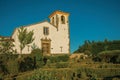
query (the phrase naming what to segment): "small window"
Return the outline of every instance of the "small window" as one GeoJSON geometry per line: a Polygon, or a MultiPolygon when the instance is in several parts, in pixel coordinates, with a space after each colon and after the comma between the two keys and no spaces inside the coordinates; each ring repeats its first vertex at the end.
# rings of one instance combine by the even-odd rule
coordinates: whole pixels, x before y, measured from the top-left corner
{"type": "Polygon", "coordinates": [[[52,23],[54,26],[54,16],[52,19],[52,23]]]}
{"type": "Polygon", "coordinates": [[[49,28],[48,27],[44,27],[43,30],[43,34],[45,35],[49,35],[49,28]]]}
{"type": "Polygon", "coordinates": [[[65,24],[65,17],[63,16],[61,16],[61,23],[64,24],[65,24]]]}

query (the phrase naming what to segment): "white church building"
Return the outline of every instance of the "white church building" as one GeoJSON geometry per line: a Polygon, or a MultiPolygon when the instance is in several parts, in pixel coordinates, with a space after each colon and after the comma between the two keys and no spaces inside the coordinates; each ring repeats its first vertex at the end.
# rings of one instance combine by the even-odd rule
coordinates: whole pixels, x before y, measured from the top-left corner
{"type": "MultiPolygon", "coordinates": [[[[53,13],[49,15],[50,23],[49,21],[45,21],[29,25],[25,26],[20,26],[26,28],[28,32],[33,30],[34,34],[33,36],[34,40],[31,44],[25,46],[25,47],[22,51],[23,54],[27,54],[31,53],[32,49],[31,46],[34,44],[39,48],[42,50],[43,54],[69,54],[70,52],[70,42],[69,27],[69,13],[60,11],[57,11],[53,12],[53,13]]],[[[14,39],[15,48],[14,46],[14,49],[18,52],[16,53],[20,53],[20,43],[18,39],[18,30],[20,27],[15,29],[12,35],[12,39],[14,39]]]]}

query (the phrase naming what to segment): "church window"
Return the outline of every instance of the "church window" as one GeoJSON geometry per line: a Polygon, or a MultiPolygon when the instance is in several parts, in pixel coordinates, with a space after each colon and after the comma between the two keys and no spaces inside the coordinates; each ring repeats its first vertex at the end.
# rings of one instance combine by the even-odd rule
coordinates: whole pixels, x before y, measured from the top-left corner
{"type": "Polygon", "coordinates": [[[63,16],[61,16],[61,23],[64,24],[65,24],[65,17],[63,16]]]}
{"type": "Polygon", "coordinates": [[[43,27],[43,34],[45,35],[49,35],[49,28],[47,27],[43,27]]]}

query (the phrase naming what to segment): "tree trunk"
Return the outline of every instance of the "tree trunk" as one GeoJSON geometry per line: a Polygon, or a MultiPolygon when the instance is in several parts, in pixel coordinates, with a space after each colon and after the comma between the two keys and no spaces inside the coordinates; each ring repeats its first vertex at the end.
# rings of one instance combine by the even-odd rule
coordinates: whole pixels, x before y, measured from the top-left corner
{"type": "Polygon", "coordinates": [[[21,58],[22,54],[22,49],[20,47],[20,53],[18,57],[19,58],[21,58]]]}

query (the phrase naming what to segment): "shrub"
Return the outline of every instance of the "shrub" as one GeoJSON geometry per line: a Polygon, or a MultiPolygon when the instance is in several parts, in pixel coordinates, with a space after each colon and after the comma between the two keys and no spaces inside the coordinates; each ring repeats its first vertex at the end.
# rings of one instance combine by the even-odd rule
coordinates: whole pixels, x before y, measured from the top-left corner
{"type": "Polygon", "coordinates": [[[58,62],[57,56],[51,56],[47,59],[49,59],[51,63],[55,63],[58,62]]]}
{"type": "Polygon", "coordinates": [[[2,76],[4,75],[0,74],[0,80],[4,80],[2,79],[3,77],[2,76]]]}
{"type": "Polygon", "coordinates": [[[48,71],[40,71],[38,72],[39,71],[35,72],[35,74],[27,78],[29,79],[26,80],[61,80],[56,77],[54,72],[48,71]]]}
{"type": "Polygon", "coordinates": [[[120,50],[113,50],[109,51],[103,51],[98,54],[98,55],[101,57],[102,61],[106,62],[119,63],[120,61],[119,57],[120,55],[120,50]]]}
{"type": "Polygon", "coordinates": [[[34,62],[32,58],[28,57],[25,58],[21,61],[19,63],[19,71],[23,72],[26,71],[34,69],[34,62]]]}
{"type": "Polygon", "coordinates": [[[63,61],[64,62],[68,61],[69,57],[69,55],[60,55],[62,56],[58,56],[57,60],[58,58],[58,61],[63,61]]]}
{"type": "Polygon", "coordinates": [[[101,62],[101,58],[98,56],[96,56],[91,59],[96,62],[101,62]]]}
{"type": "Polygon", "coordinates": [[[57,63],[56,64],[56,68],[67,68],[68,67],[68,63],[64,62],[59,62],[57,63]]]}
{"type": "Polygon", "coordinates": [[[55,56],[50,56],[49,58],[51,62],[51,63],[62,62],[67,62],[69,58],[69,55],[57,55],[55,56]]]}
{"type": "Polygon", "coordinates": [[[32,50],[31,55],[33,57],[34,61],[34,65],[36,68],[40,68],[45,64],[43,60],[44,58],[42,52],[39,48],[32,50]]]}
{"type": "Polygon", "coordinates": [[[120,64],[120,55],[119,55],[116,60],[117,61],[115,62],[120,64]]]}
{"type": "Polygon", "coordinates": [[[97,75],[95,74],[91,74],[91,76],[90,80],[97,80],[97,75]]]}
{"type": "Polygon", "coordinates": [[[17,60],[18,55],[16,54],[8,53],[10,54],[7,53],[5,54],[0,54],[0,72],[5,73],[3,74],[13,73],[17,73],[18,71],[18,66],[17,63],[18,65],[17,60]]]}
{"type": "MultiPolygon", "coordinates": [[[[118,69],[111,69],[101,68],[103,69],[99,68],[93,68],[82,67],[78,68],[75,68],[77,69],[71,68],[66,68],[54,69],[56,68],[52,69],[37,69],[31,72],[27,72],[22,74],[15,79],[20,80],[77,80],[75,79],[80,80],[85,80],[89,78],[89,80],[95,80],[99,78],[110,77],[108,76],[113,76],[113,77],[120,74],[120,70],[118,69]]],[[[118,78],[117,76],[116,78],[118,78]]]]}
{"type": "Polygon", "coordinates": [[[84,53],[89,56],[92,54],[89,50],[85,50],[84,53]]]}
{"type": "Polygon", "coordinates": [[[86,73],[85,72],[81,72],[81,78],[83,79],[87,78],[86,73]]]}
{"type": "Polygon", "coordinates": [[[18,65],[17,60],[9,60],[7,63],[7,69],[10,74],[17,74],[18,72],[18,65]]]}
{"type": "Polygon", "coordinates": [[[7,74],[8,72],[6,65],[3,61],[0,61],[0,73],[7,74]]]}
{"type": "Polygon", "coordinates": [[[42,52],[41,49],[37,48],[33,50],[32,50],[31,54],[34,56],[42,56],[42,52]]]}
{"type": "Polygon", "coordinates": [[[18,55],[19,54],[14,54],[10,53],[8,54],[0,54],[0,60],[4,62],[5,63],[10,60],[14,60],[17,59],[18,55]]]}

